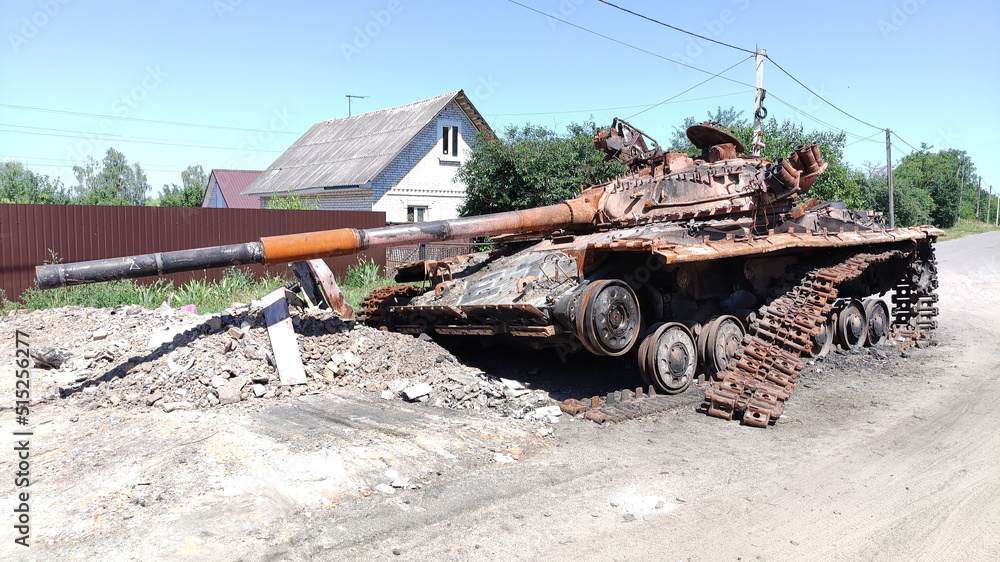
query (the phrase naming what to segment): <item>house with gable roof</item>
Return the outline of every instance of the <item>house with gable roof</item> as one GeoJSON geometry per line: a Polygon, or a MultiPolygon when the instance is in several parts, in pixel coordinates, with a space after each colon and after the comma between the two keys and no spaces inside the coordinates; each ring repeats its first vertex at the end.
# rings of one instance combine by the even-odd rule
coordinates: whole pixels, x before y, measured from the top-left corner
{"type": "Polygon", "coordinates": [[[240,194],[261,172],[244,170],[217,170],[213,169],[210,174],[202,207],[229,208],[260,208],[261,204],[259,197],[240,194]]]}
{"type": "Polygon", "coordinates": [[[295,195],[317,201],[321,210],[365,210],[384,211],[388,223],[437,220],[455,218],[466,194],[466,184],[455,180],[457,169],[468,158],[470,142],[478,131],[490,129],[462,89],[415,103],[318,123],[313,126],[243,190],[241,194],[259,197],[263,207],[271,197],[295,195]]]}

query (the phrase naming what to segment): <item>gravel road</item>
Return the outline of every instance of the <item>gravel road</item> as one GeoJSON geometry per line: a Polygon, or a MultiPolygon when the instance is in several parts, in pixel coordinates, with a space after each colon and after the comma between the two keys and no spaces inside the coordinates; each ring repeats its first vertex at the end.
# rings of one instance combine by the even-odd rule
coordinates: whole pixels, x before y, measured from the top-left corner
{"type": "MultiPolygon", "coordinates": [[[[777,425],[761,430],[711,418],[695,411],[703,394],[697,387],[678,397],[676,408],[653,417],[605,426],[564,416],[548,427],[502,416],[497,411],[471,412],[393,401],[333,386],[302,396],[171,413],[130,408],[87,409],[72,401],[54,399],[33,409],[31,549],[13,544],[14,478],[3,478],[0,509],[6,519],[0,558],[7,560],[186,560],[539,560],[1000,560],[1000,232],[938,243],[941,314],[933,345],[880,359],[867,355],[837,355],[808,367],[777,425]]],[[[469,348],[454,351],[460,362],[491,375],[517,379],[556,398],[637,386],[635,369],[619,370],[614,363],[579,357],[564,365],[546,355],[469,348]]],[[[14,474],[14,418],[6,407],[0,426],[0,472],[14,474]]]]}

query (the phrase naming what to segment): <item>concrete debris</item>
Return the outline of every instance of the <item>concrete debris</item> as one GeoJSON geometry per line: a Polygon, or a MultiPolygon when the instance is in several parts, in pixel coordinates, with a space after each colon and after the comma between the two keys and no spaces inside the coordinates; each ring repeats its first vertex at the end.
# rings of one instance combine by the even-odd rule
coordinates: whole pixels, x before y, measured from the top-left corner
{"type": "Polygon", "coordinates": [[[218,396],[220,404],[224,405],[241,402],[242,397],[242,388],[248,381],[248,377],[243,376],[230,379],[225,385],[218,389],[218,396]]]}
{"type": "Polygon", "coordinates": [[[494,461],[503,464],[508,464],[516,461],[510,453],[496,453],[494,456],[494,461]]]}
{"type": "Polygon", "coordinates": [[[431,393],[432,389],[430,385],[426,383],[419,383],[403,390],[403,395],[407,400],[412,401],[416,400],[431,393]]]}
{"type": "Polygon", "coordinates": [[[558,403],[545,392],[532,389],[528,381],[494,377],[467,365],[429,338],[381,331],[344,319],[326,310],[288,308],[288,318],[295,331],[286,331],[302,366],[304,385],[283,386],[278,373],[263,307],[236,304],[218,314],[202,315],[163,307],[151,310],[133,306],[110,309],[95,309],[74,306],[15,315],[17,323],[34,330],[32,354],[39,369],[37,387],[33,380],[33,396],[41,400],[60,398],[88,407],[198,409],[246,404],[250,405],[317,392],[353,392],[381,401],[405,400],[428,407],[480,411],[531,422],[540,436],[552,434],[545,426],[559,419],[558,403]]]}
{"type": "Polygon", "coordinates": [[[178,374],[182,373],[192,367],[195,361],[194,357],[189,358],[187,362],[183,365],[178,365],[174,362],[172,358],[168,356],[166,360],[168,367],[173,373],[178,374]]]}
{"type": "Polygon", "coordinates": [[[49,347],[37,349],[32,348],[30,353],[35,362],[35,366],[47,368],[59,369],[68,360],[72,357],[72,353],[66,349],[49,347]]]}
{"type": "Polygon", "coordinates": [[[164,402],[162,405],[163,411],[168,413],[173,411],[182,409],[186,410],[192,408],[192,403],[185,401],[181,401],[179,402],[164,402]]]}
{"type": "Polygon", "coordinates": [[[380,484],[375,486],[375,490],[382,493],[387,494],[395,494],[395,489],[391,486],[387,484],[380,484]]]}

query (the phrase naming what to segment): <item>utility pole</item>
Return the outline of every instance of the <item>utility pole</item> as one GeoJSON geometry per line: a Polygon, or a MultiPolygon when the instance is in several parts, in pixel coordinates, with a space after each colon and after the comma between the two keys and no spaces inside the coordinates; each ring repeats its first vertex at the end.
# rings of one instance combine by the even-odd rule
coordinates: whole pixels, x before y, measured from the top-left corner
{"type": "Polygon", "coordinates": [[[977,190],[977,195],[976,216],[976,220],[979,221],[980,205],[981,179],[981,176],[979,179],[977,190]]]}
{"type": "Polygon", "coordinates": [[[995,221],[995,226],[1000,226],[1000,194],[998,194],[997,209],[997,211],[995,221]]]}
{"type": "Polygon", "coordinates": [[[755,84],[756,88],[754,122],[754,128],[752,144],[753,156],[761,157],[761,149],[765,146],[762,142],[762,123],[767,115],[767,110],[762,106],[766,93],[763,87],[763,63],[767,53],[765,49],[757,49],[755,54],[756,70],[756,79],[755,84]]]}
{"type": "Polygon", "coordinates": [[[370,97],[370,96],[348,95],[345,96],[347,97],[349,104],[349,116],[352,116],[351,103],[352,98],[355,99],[362,99],[370,97]]]}
{"type": "Polygon", "coordinates": [[[988,225],[990,218],[992,198],[992,187],[990,184],[989,189],[989,194],[986,205],[986,209],[987,213],[986,217],[985,222],[988,225]]]}
{"type": "Polygon", "coordinates": [[[961,217],[962,203],[962,199],[964,188],[964,180],[965,160],[963,159],[960,164],[961,175],[960,190],[960,195],[958,209],[956,213],[956,221],[955,225],[960,224],[961,217]]]}
{"type": "Polygon", "coordinates": [[[889,209],[889,225],[890,229],[894,229],[894,206],[893,183],[892,169],[891,146],[891,130],[887,128],[885,129],[886,135],[887,163],[888,197],[889,209]]]}

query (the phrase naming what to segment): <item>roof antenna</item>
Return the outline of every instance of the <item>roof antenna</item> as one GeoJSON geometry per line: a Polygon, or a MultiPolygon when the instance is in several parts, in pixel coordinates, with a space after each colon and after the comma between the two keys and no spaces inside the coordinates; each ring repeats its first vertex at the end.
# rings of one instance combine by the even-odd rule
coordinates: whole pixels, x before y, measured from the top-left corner
{"type": "Polygon", "coordinates": [[[348,99],[349,111],[349,116],[351,116],[352,115],[351,110],[351,102],[352,98],[358,99],[362,99],[370,97],[370,96],[348,95],[346,95],[347,99],[348,99]]]}

